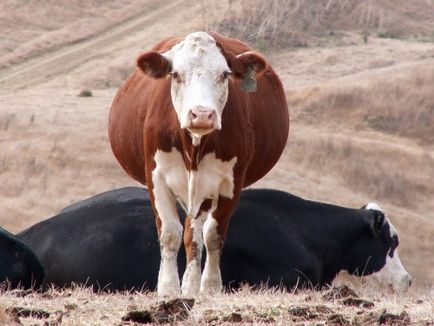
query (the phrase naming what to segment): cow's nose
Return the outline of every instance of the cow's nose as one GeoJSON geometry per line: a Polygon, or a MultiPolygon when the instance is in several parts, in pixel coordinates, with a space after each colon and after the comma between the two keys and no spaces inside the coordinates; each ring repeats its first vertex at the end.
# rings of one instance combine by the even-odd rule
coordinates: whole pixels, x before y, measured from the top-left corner
{"type": "Polygon", "coordinates": [[[191,126],[192,128],[201,129],[209,129],[214,127],[214,124],[216,115],[214,110],[205,108],[206,107],[199,106],[194,108],[189,111],[189,118],[191,122],[191,126]]]}

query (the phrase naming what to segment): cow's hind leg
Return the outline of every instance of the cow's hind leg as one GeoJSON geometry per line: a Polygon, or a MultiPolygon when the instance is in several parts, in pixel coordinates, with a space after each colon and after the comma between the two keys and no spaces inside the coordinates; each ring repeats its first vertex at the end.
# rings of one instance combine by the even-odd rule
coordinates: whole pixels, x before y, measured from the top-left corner
{"type": "Polygon", "coordinates": [[[240,187],[233,192],[239,195],[230,198],[220,197],[218,201],[217,208],[208,215],[203,228],[203,234],[207,255],[204,269],[202,273],[200,291],[202,293],[210,293],[222,291],[222,281],[220,269],[220,258],[229,221],[232,214],[239,199],[240,187]]]}

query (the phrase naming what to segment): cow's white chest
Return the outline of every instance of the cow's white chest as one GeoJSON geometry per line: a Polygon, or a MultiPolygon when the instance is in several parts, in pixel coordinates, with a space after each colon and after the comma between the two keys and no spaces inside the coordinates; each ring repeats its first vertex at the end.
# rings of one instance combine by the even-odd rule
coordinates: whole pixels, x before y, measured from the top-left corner
{"type": "Polygon", "coordinates": [[[169,152],[165,152],[157,149],[154,159],[156,163],[156,167],[153,172],[153,176],[159,175],[161,177],[154,179],[163,184],[154,184],[154,187],[166,187],[186,206],[185,208],[190,216],[196,216],[203,201],[207,199],[212,199],[214,206],[220,196],[232,198],[234,190],[234,166],[238,158],[234,157],[229,161],[223,161],[217,158],[215,153],[209,153],[205,155],[199,163],[197,170],[189,171],[186,168],[181,154],[175,147],[169,152]]]}

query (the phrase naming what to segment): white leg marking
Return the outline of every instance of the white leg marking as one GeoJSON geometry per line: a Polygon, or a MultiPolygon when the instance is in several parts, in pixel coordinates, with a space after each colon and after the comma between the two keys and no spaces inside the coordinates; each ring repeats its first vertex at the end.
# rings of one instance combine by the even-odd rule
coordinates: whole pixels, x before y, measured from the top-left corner
{"type": "Polygon", "coordinates": [[[193,232],[193,241],[197,247],[197,253],[193,259],[188,264],[184,273],[182,283],[182,295],[186,297],[190,297],[194,296],[198,294],[200,288],[201,268],[201,263],[203,243],[203,237],[202,235],[204,222],[209,212],[203,212],[195,219],[191,219],[191,228],[193,232]]]}
{"type": "Polygon", "coordinates": [[[175,296],[179,295],[180,286],[177,263],[177,256],[180,246],[182,238],[182,227],[176,209],[176,199],[169,190],[164,179],[164,174],[161,173],[158,165],[159,161],[156,154],[157,167],[152,173],[152,179],[154,186],[155,207],[161,220],[160,244],[161,258],[157,290],[159,296],[175,296]]]}
{"type": "Polygon", "coordinates": [[[210,293],[217,292],[221,291],[222,287],[222,282],[219,264],[220,262],[220,238],[217,232],[217,222],[210,214],[204,224],[204,228],[203,232],[207,254],[205,266],[201,280],[201,284],[200,291],[203,293],[210,293]]]}
{"type": "MultiPolygon", "coordinates": [[[[158,150],[155,155],[156,167],[152,173],[156,208],[162,221],[162,234],[160,238],[160,243],[162,247],[162,262],[159,275],[158,291],[159,295],[174,294],[179,290],[179,283],[176,265],[176,255],[181,242],[181,226],[177,215],[175,202],[176,198],[187,204],[187,211],[189,216],[197,216],[203,201],[207,199],[212,199],[213,203],[205,223],[198,221],[194,223],[194,240],[201,249],[203,245],[202,228],[207,250],[207,259],[200,287],[204,291],[219,291],[222,285],[219,266],[220,254],[220,241],[217,231],[217,223],[211,216],[217,206],[219,196],[233,198],[234,184],[233,170],[238,158],[234,157],[229,161],[223,161],[217,158],[215,153],[208,153],[203,157],[198,166],[198,171],[187,172],[181,152],[174,148],[169,152],[158,150]],[[165,234],[170,234],[170,237],[166,240],[165,234]]],[[[200,277],[200,259],[198,265],[190,264],[187,268],[183,278],[183,294],[196,292],[197,283],[196,279],[200,277]]]]}

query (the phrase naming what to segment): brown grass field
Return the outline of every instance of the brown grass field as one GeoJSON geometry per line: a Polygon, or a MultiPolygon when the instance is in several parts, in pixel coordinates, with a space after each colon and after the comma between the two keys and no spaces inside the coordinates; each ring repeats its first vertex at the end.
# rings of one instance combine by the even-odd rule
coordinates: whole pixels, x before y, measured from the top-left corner
{"type": "Polygon", "coordinates": [[[148,311],[152,322],[170,322],[188,325],[192,324],[365,325],[386,324],[409,325],[434,325],[434,3],[430,0],[342,0],[198,1],[187,0],[129,1],[99,0],[0,1],[0,225],[12,232],[17,232],[55,214],[66,205],[106,190],[137,184],[125,174],[112,155],[107,135],[108,112],[117,88],[133,69],[136,56],[164,37],[183,34],[200,29],[215,30],[246,40],[265,54],[283,81],[290,109],[291,123],[289,141],[281,160],[269,174],[253,186],[278,188],[311,199],[355,207],[374,200],[384,209],[399,231],[401,239],[399,250],[403,263],[414,278],[414,286],[407,294],[391,293],[368,284],[357,288],[357,294],[369,304],[343,298],[323,299],[324,292],[283,293],[277,289],[252,291],[246,288],[238,292],[197,298],[191,311],[179,307],[162,317],[157,308],[159,302],[154,293],[95,294],[84,288],[68,290],[52,290],[42,294],[22,291],[0,292],[0,324],[35,325],[133,325],[134,321],[121,321],[128,311],[148,311]],[[11,312],[14,307],[42,310],[50,315],[16,313],[11,312]],[[77,96],[84,90],[92,91],[90,97],[77,96]]]}

